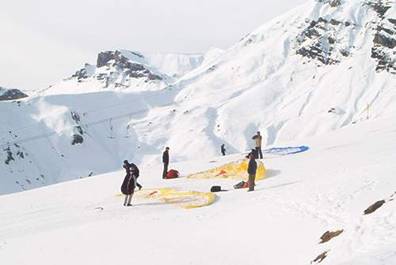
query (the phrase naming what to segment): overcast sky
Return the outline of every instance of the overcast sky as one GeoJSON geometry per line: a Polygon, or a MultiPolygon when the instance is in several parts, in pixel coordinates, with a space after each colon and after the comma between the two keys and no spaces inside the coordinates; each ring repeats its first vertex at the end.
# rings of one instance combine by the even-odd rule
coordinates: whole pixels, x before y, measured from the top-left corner
{"type": "Polygon", "coordinates": [[[120,48],[146,52],[204,52],[211,47],[227,48],[251,31],[273,18],[308,0],[162,0],[15,0],[11,1],[0,0],[0,86],[25,89],[44,88],[70,75],[82,67],[85,62],[95,63],[98,51],[120,48]]]}

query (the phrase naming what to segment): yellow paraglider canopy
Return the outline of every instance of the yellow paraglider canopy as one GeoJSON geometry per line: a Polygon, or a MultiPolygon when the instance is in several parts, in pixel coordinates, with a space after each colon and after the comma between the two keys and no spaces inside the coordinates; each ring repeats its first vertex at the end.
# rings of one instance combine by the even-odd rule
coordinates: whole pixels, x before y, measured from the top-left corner
{"type": "MultiPolygon", "coordinates": [[[[247,181],[248,179],[247,169],[249,160],[245,159],[242,160],[231,162],[215,168],[193,174],[188,176],[188,178],[206,179],[215,178],[221,178],[239,180],[243,180],[247,181]]],[[[266,170],[262,161],[257,161],[257,165],[256,180],[263,180],[266,176],[266,170]]]]}
{"type": "Polygon", "coordinates": [[[216,199],[216,194],[209,192],[187,191],[181,191],[171,188],[158,188],[160,189],[143,190],[137,193],[137,197],[139,198],[162,201],[168,204],[173,204],[179,207],[187,209],[197,208],[206,206],[210,205],[214,203],[216,199]]]}

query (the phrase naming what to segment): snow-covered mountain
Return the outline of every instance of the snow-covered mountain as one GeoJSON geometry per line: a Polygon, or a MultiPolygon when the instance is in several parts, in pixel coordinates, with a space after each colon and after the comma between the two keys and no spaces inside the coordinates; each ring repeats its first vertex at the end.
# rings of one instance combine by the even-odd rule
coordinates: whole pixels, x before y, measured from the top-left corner
{"type": "Polygon", "coordinates": [[[185,74],[201,65],[205,58],[205,55],[197,54],[172,54],[160,53],[146,54],[125,50],[115,50],[102,52],[98,54],[97,61],[95,65],[86,63],[84,67],[76,72],[71,76],[54,85],[39,91],[39,95],[60,94],[71,94],[104,91],[137,91],[160,90],[173,83],[185,74]]]}
{"type": "Polygon", "coordinates": [[[27,95],[21,91],[17,89],[9,89],[1,87],[0,88],[0,101],[9,100],[14,100],[24,98],[29,96],[27,95]]]}
{"type": "Polygon", "coordinates": [[[72,76],[49,88],[38,92],[36,96],[18,103],[8,102],[0,104],[0,112],[5,121],[0,125],[1,135],[0,171],[4,173],[1,181],[0,194],[111,171],[119,167],[122,160],[128,158],[140,163],[158,163],[161,150],[166,145],[171,146],[171,156],[174,161],[216,155],[221,143],[225,143],[229,152],[241,152],[250,148],[252,135],[260,129],[268,146],[323,133],[363,121],[396,114],[396,54],[396,9],[394,1],[322,0],[309,2],[266,24],[245,37],[226,51],[212,50],[204,55],[147,55],[123,50],[100,53],[95,65],[87,65],[72,76]]]}
{"type": "Polygon", "coordinates": [[[204,59],[204,55],[200,54],[187,54],[165,53],[154,53],[150,54],[145,54],[145,56],[150,65],[152,65],[158,69],[161,72],[175,79],[182,77],[185,74],[201,65],[204,59]]]}

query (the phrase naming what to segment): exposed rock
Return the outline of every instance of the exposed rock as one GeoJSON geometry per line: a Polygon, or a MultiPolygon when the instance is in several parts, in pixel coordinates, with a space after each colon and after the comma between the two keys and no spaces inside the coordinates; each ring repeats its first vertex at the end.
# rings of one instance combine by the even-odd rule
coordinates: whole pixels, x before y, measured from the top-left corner
{"type": "Polygon", "coordinates": [[[365,3],[369,6],[382,18],[385,14],[391,7],[391,5],[387,3],[383,0],[370,0],[365,3]]]}
{"type": "Polygon", "coordinates": [[[1,87],[0,88],[0,101],[9,100],[21,99],[22,98],[28,97],[29,96],[17,89],[8,89],[1,87]]]}
{"type": "Polygon", "coordinates": [[[73,73],[72,77],[77,78],[78,81],[80,81],[80,80],[88,78],[87,71],[84,67],[83,69],[81,69],[74,74],[73,73]]]}
{"type": "Polygon", "coordinates": [[[111,51],[107,51],[105,52],[101,52],[99,53],[97,58],[97,62],[96,66],[99,68],[106,65],[110,60],[114,59],[115,53],[111,51]]]}
{"type": "Polygon", "coordinates": [[[82,144],[84,140],[82,136],[78,134],[74,134],[73,137],[72,142],[71,144],[73,145],[78,144],[82,144]]]}
{"type": "Polygon", "coordinates": [[[367,208],[364,212],[365,215],[370,214],[374,212],[379,208],[385,203],[385,200],[381,200],[379,201],[378,201],[373,204],[367,208]]]}
{"type": "Polygon", "coordinates": [[[396,50],[395,52],[396,44],[396,19],[390,18],[384,18],[385,12],[391,7],[380,1],[370,2],[367,4],[372,7],[378,13],[380,20],[376,28],[376,32],[374,36],[373,42],[373,46],[371,52],[371,57],[377,61],[377,65],[376,69],[379,73],[379,71],[387,71],[391,73],[396,73],[396,50]]]}
{"type": "Polygon", "coordinates": [[[297,42],[296,53],[306,58],[316,60],[326,65],[339,63],[342,58],[350,55],[349,48],[340,46],[337,42],[337,37],[341,31],[351,24],[344,23],[335,19],[327,20],[321,17],[317,20],[308,21],[309,25],[297,36],[297,42]]]}
{"type": "Polygon", "coordinates": [[[84,133],[84,132],[81,126],[75,126],[74,128],[78,133],[79,134],[83,135],[84,133]]]}
{"type": "MultiPolygon", "coordinates": [[[[128,78],[146,78],[145,82],[159,80],[159,81],[164,79],[161,76],[153,73],[143,65],[139,63],[133,62],[122,54],[120,51],[108,51],[99,53],[97,60],[97,66],[98,68],[106,66],[110,67],[115,68],[115,71],[111,71],[109,74],[101,73],[96,76],[96,79],[105,81],[105,87],[107,87],[114,83],[115,86],[120,87],[126,87],[129,85],[126,83],[129,79],[121,78],[126,80],[123,83],[115,82],[119,77],[121,75],[128,78]]],[[[134,52],[130,52],[131,54],[136,56],[140,58],[145,58],[139,54],[134,52]]]]}
{"type": "Polygon", "coordinates": [[[80,116],[77,112],[71,111],[71,116],[74,121],[78,124],[81,120],[80,116]]]}
{"type": "Polygon", "coordinates": [[[148,79],[151,80],[162,80],[162,77],[161,76],[150,73],[149,72],[148,79]]]}
{"type": "Polygon", "coordinates": [[[324,243],[329,241],[333,238],[336,237],[342,233],[343,233],[344,230],[343,229],[341,230],[334,231],[330,232],[332,231],[327,231],[320,237],[321,241],[320,243],[324,243]]]}
{"type": "MultiPolygon", "coordinates": [[[[386,36],[381,34],[381,31],[380,31],[378,32],[377,32],[374,38],[373,42],[376,44],[392,49],[395,47],[396,47],[396,39],[386,37],[386,36]]],[[[388,30],[382,29],[385,31],[387,31],[388,30]]],[[[391,34],[394,32],[390,31],[391,34]]]]}
{"type": "Polygon", "coordinates": [[[311,260],[311,264],[314,263],[319,263],[323,261],[327,256],[328,251],[325,251],[319,255],[312,261],[311,260]]]}
{"type": "Polygon", "coordinates": [[[13,158],[13,153],[11,151],[10,147],[8,147],[3,150],[6,152],[7,156],[5,161],[5,165],[6,163],[8,166],[11,161],[15,161],[14,156],[13,158]]]}
{"type": "Polygon", "coordinates": [[[329,3],[330,6],[332,7],[336,7],[341,5],[341,0],[330,0],[329,3]]]}
{"type": "Polygon", "coordinates": [[[341,5],[342,4],[341,0],[316,0],[320,3],[328,4],[332,7],[336,7],[341,5]]]}

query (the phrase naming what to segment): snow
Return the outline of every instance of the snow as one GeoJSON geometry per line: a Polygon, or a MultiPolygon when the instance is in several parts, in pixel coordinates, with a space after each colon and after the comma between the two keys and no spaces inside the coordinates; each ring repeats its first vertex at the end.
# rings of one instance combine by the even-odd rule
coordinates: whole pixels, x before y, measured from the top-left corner
{"type": "MultiPolygon", "coordinates": [[[[0,165],[0,169],[4,175],[0,187],[1,194],[30,189],[63,181],[111,172],[117,169],[120,161],[129,158],[141,163],[159,162],[161,152],[166,145],[172,148],[174,162],[198,159],[204,154],[208,156],[219,155],[220,144],[225,144],[229,153],[240,153],[252,148],[251,136],[258,130],[262,132],[264,145],[273,145],[319,135],[368,120],[395,116],[396,110],[395,75],[386,71],[376,71],[377,63],[371,56],[375,31],[379,18],[374,11],[360,1],[346,1],[341,7],[329,8],[328,4],[311,1],[264,25],[245,37],[228,50],[211,49],[204,55],[168,54],[144,54],[123,50],[118,51],[127,59],[162,77],[161,81],[129,77],[122,64],[97,67],[88,63],[85,67],[87,77],[80,80],[76,77],[66,79],[28,99],[17,102],[7,102],[0,105],[0,111],[3,121],[0,125],[1,143],[0,161],[9,161],[0,165]],[[329,21],[334,18],[343,23],[325,23],[316,29],[325,40],[330,35],[339,37],[332,48],[336,52],[348,47],[350,55],[345,57],[338,52],[328,55],[339,63],[326,65],[317,60],[297,54],[298,49],[311,45],[313,40],[298,41],[306,35],[304,29],[322,17],[329,21]],[[76,137],[83,137],[83,143],[72,144],[76,137]],[[73,120],[72,113],[78,113],[80,121],[73,120]],[[101,73],[107,77],[109,82],[100,79],[101,73]],[[176,72],[179,78],[168,76],[176,72]]],[[[387,18],[393,16],[392,9],[388,9],[387,18]]],[[[330,48],[324,45],[326,52],[330,48]]]]}
{"type": "Polygon", "coordinates": [[[30,97],[14,101],[5,101],[0,104],[0,195],[0,260],[10,264],[57,264],[83,263],[112,264],[131,261],[146,264],[307,264],[326,251],[328,256],[320,264],[358,264],[383,265],[396,264],[395,148],[396,142],[396,77],[391,67],[378,69],[379,63],[372,53],[373,46],[388,64],[394,60],[392,49],[373,43],[377,28],[395,18],[394,6],[381,18],[372,8],[361,1],[350,0],[337,7],[330,7],[327,1],[311,1],[262,26],[225,51],[213,48],[205,54],[142,54],[125,50],[109,52],[118,55],[102,66],[88,64],[74,75],[30,97]],[[123,177],[120,167],[125,158],[141,167],[141,182],[145,189],[170,188],[181,191],[209,192],[211,185],[219,185],[230,191],[218,193],[214,204],[197,209],[183,210],[175,203],[146,198],[137,192],[131,208],[123,208],[119,190],[123,177]],[[268,178],[257,182],[256,191],[251,193],[231,188],[237,181],[222,179],[190,179],[185,176],[239,160],[254,146],[251,137],[259,130],[262,134],[266,152],[263,161],[267,169],[268,178]],[[165,146],[170,146],[171,166],[182,173],[182,179],[161,180],[161,152],[165,146]],[[323,232],[344,229],[342,234],[326,243],[318,244],[323,232]],[[385,204],[371,215],[362,215],[365,209],[378,200],[386,200],[385,204]],[[221,144],[225,144],[228,156],[219,158],[221,144]]]}
{"type": "MultiPolygon", "coordinates": [[[[173,180],[161,180],[161,166],[157,163],[146,164],[142,169],[140,181],[144,188],[172,187],[184,190],[208,191],[211,185],[219,184],[230,191],[218,193],[219,199],[211,206],[188,210],[182,209],[170,204],[134,198],[133,207],[122,207],[123,198],[117,196],[123,177],[123,172],[119,171],[90,178],[73,181],[0,197],[0,259],[7,264],[53,264],[54,259],[59,264],[83,263],[110,264],[128,262],[128,258],[140,264],[307,264],[323,251],[328,250],[328,257],[320,264],[395,264],[396,230],[396,201],[391,199],[396,197],[395,161],[396,135],[396,125],[392,119],[380,119],[350,126],[321,136],[288,143],[289,147],[304,143],[311,148],[307,152],[292,155],[266,156],[263,160],[268,170],[268,179],[257,182],[256,191],[248,193],[244,190],[231,190],[235,181],[215,179],[199,180],[184,178],[173,180]],[[319,238],[326,230],[345,229],[342,234],[326,243],[319,245],[319,238]],[[363,215],[363,211],[374,202],[385,198],[387,203],[370,215],[363,215]]],[[[225,156],[170,164],[172,168],[177,168],[183,175],[238,159],[244,154],[225,156]]]]}
{"type": "Polygon", "coordinates": [[[199,54],[188,54],[166,53],[145,53],[145,57],[149,63],[151,65],[155,66],[159,71],[168,75],[174,78],[180,78],[185,74],[200,66],[206,56],[199,54]]]}

